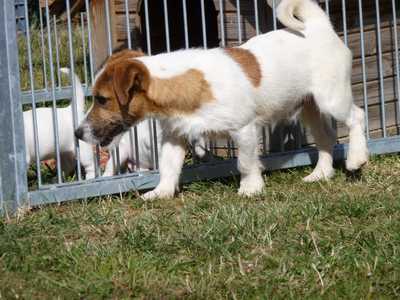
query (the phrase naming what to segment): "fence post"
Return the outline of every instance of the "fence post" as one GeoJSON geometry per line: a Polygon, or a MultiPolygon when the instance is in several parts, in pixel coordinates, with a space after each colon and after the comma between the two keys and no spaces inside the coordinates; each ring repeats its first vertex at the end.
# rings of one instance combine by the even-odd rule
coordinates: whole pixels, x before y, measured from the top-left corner
{"type": "Polygon", "coordinates": [[[0,1],[0,120],[1,124],[0,129],[0,200],[0,209],[2,214],[13,213],[28,200],[26,161],[24,139],[24,132],[22,106],[21,102],[17,39],[14,1],[7,1],[0,1]]]}

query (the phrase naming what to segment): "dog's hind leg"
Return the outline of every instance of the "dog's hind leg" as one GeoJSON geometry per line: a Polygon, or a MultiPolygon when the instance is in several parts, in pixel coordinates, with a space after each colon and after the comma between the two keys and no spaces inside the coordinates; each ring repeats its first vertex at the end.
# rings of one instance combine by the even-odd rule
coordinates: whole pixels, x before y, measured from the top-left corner
{"type": "Polygon", "coordinates": [[[351,88],[350,80],[344,83],[335,82],[335,86],[332,86],[325,89],[320,89],[315,93],[314,91],[314,99],[321,113],[327,114],[339,121],[344,123],[349,128],[349,147],[346,164],[346,168],[350,171],[354,171],[360,169],[368,160],[368,151],[365,130],[364,111],[353,103],[353,98],[351,88]]]}
{"type": "Polygon", "coordinates": [[[318,162],[312,173],[302,179],[306,182],[313,182],[325,179],[330,179],[334,175],[332,151],[336,138],[336,134],[332,127],[332,121],[330,117],[324,114],[321,114],[314,102],[307,99],[305,102],[302,114],[303,120],[310,129],[311,133],[314,138],[318,151],[318,162]]]}
{"type": "Polygon", "coordinates": [[[264,185],[264,181],[261,174],[262,166],[259,159],[258,146],[258,138],[256,125],[254,122],[247,125],[238,131],[231,132],[231,137],[238,146],[238,168],[241,174],[240,187],[238,193],[245,196],[251,196],[262,192],[264,185]]]}

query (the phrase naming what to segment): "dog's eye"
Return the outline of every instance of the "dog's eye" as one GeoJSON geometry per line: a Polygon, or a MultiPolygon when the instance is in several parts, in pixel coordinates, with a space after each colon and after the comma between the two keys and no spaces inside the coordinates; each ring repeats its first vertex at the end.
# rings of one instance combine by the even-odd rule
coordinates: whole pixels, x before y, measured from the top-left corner
{"type": "Polygon", "coordinates": [[[108,99],[105,97],[97,95],[96,97],[95,95],[95,101],[101,105],[107,104],[106,103],[108,99]]]}

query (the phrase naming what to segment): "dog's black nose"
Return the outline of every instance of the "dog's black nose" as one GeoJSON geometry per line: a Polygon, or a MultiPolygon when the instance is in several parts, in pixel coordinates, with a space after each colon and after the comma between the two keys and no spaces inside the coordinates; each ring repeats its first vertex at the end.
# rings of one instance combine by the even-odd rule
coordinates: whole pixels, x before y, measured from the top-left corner
{"type": "Polygon", "coordinates": [[[75,137],[79,139],[82,139],[83,137],[83,133],[84,133],[82,128],[80,127],[78,127],[75,131],[75,137]]]}

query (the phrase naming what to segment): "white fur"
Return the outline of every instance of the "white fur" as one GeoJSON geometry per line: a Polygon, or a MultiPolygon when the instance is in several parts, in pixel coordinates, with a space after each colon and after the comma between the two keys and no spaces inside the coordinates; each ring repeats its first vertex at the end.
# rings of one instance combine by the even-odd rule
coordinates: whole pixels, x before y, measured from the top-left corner
{"type": "Polygon", "coordinates": [[[336,34],[327,16],[317,4],[310,0],[282,0],[278,6],[278,16],[291,30],[279,30],[254,37],[240,47],[248,50],[255,55],[262,71],[261,83],[259,87],[254,87],[240,66],[222,49],[200,50],[201,49],[184,50],[153,56],[135,58],[144,63],[152,76],[167,78],[181,74],[190,69],[200,70],[209,84],[214,98],[190,115],[181,115],[174,117],[160,117],[164,134],[160,164],[160,182],[156,189],[145,194],[142,198],[167,197],[173,196],[177,188],[185,151],[182,137],[193,139],[210,132],[229,133],[239,148],[238,166],[242,175],[239,193],[248,196],[260,193],[264,185],[257,150],[257,138],[255,127],[257,123],[272,123],[291,117],[302,103],[305,96],[313,94],[316,111],[309,114],[308,122],[315,137],[320,154],[316,169],[304,180],[313,181],[328,178],[333,175],[332,162],[332,150],[335,140],[334,132],[326,118],[331,117],[346,124],[350,131],[350,141],[347,166],[350,170],[359,169],[368,159],[368,152],[364,130],[364,112],[352,103],[351,76],[352,54],[336,34]],[[302,22],[300,27],[293,14],[302,22]],[[300,32],[295,32],[300,29],[305,29],[300,32]]]}
{"type": "MultiPolygon", "coordinates": [[[[64,108],[57,108],[56,110],[58,121],[59,142],[61,159],[61,165],[64,173],[69,174],[75,169],[75,146],[72,109],[72,103],[70,105],[64,108]]],[[[56,158],[56,151],[53,121],[53,112],[51,107],[36,108],[37,120],[38,143],[39,157],[40,161],[56,158]]],[[[30,165],[36,158],[33,121],[33,110],[23,112],[25,134],[26,156],[27,165],[30,165]]],[[[79,140],[80,156],[80,164],[84,167],[86,175],[86,179],[90,179],[95,177],[94,158],[91,145],[79,140]]],[[[84,95],[81,83],[78,77],[74,74],[76,96],[77,104],[78,122],[82,120],[84,116],[84,95]]],[[[70,70],[66,68],[59,69],[66,74],[70,74],[70,70]]]]}

